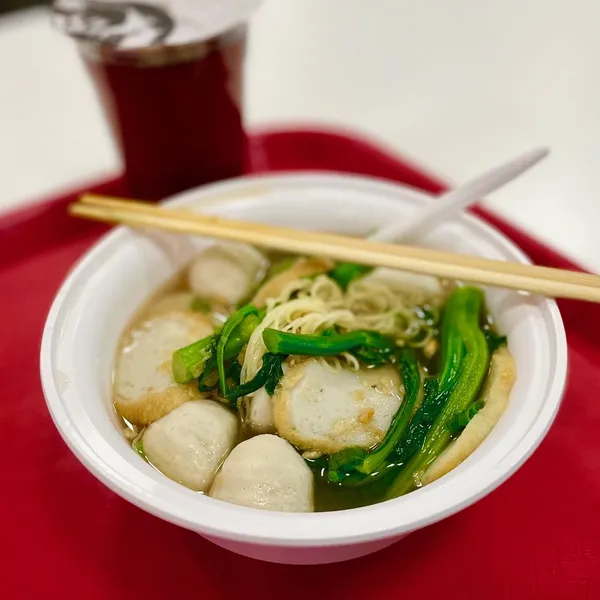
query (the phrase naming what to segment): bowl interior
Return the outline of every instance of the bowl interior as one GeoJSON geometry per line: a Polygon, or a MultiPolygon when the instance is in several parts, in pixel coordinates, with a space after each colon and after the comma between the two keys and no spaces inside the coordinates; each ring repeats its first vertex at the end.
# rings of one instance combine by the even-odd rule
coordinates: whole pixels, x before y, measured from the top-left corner
{"type": "MultiPolygon", "coordinates": [[[[166,478],[138,458],[118,431],[111,403],[111,369],[119,335],[142,303],[187,263],[197,251],[211,240],[119,228],[94,247],[71,273],[57,297],[48,318],[42,346],[41,368],[44,390],[53,419],[66,442],[85,465],[108,486],[137,505],[165,519],[208,535],[260,543],[299,544],[331,544],[398,535],[438,520],[470,504],[505,480],[533,451],[549,427],[558,408],[566,373],[566,348],[563,325],[554,301],[498,289],[486,289],[488,306],[501,332],[508,335],[510,350],[516,358],[518,376],[509,407],[491,434],[470,458],[446,477],[405,497],[370,507],[332,513],[292,515],[266,512],[234,506],[198,495],[166,478]]],[[[249,178],[213,185],[178,196],[172,203],[227,217],[363,236],[393,218],[402,218],[430,198],[410,189],[358,177],[314,175],[287,175],[249,178]]],[[[526,257],[498,232],[474,218],[464,216],[438,228],[423,240],[423,245],[504,260],[527,261],[526,257]]]]}

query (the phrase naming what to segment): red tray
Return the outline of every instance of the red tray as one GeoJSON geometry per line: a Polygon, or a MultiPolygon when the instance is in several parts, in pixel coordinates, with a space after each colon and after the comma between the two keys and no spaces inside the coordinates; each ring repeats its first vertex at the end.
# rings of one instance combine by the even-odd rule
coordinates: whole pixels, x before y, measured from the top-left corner
{"type": "MultiPolygon", "coordinates": [[[[204,600],[232,598],[257,599],[358,598],[372,600],[402,598],[538,598],[549,599],[600,598],[600,454],[598,440],[600,433],[600,344],[600,314],[596,306],[566,301],[559,302],[568,332],[570,359],[570,379],[565,401],[551,432],[533,457],[507,483],[471,508],[413,535],[390,548],[350,563],[307,568],[267,564],[233,555],[191,533],[146,514],[109,491],[81,466],[59,437],[46,410],[38,375],[38,350],[43,324],[54,294],[72,264],[106,228],[66,217],[64,208],[78,192],[0,218],[0,313],[3,317],[0,357],[1,402],[0,407],[0,434],[5,455],[0,490],[2,557],[0,572],[0,598],[8,600],[47,597],[98,599],[200,598],[204,600]]],[[[250,161],[255,172],[310,169],[360,173],[395,180],[436,193],[443,189],[443,184],[397,157],[392,157],[365,141],[327,132],[283,131],[254,136],[250,161]]],[[[500,220],[483,215],[518,244],[536,263],[576,269],[575,265],[500,220]]],[[[97,191],[119,194],[119,181],[94,186],[97,191]]]]}

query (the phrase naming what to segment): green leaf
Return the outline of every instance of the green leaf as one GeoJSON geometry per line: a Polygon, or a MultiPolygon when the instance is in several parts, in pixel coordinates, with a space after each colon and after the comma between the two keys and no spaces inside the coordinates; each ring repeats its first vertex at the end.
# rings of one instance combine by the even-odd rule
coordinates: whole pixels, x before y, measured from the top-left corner
{"type": "Polygon", "coordinates": [[[282,365],[287,356],[280,354],[266,353],[262,359],[262,365],[253,379],[228,391],[225,397],[236,406],[239,398],[250,394],[264,387],[269,395],[273,395],[276,387],[283,374],[282,365]]]}
{"type": "Polygon", "coordinates": [[[349,447],[330,455],[327,467],[328,469],[328,478],[331,483],[343,483],[346,478],[355,471],[363,462],[368,454],[366,449],[358,447],[349,447]]]}
{"type": "Polygon", "coordinates": [[[328,273],[329,277],[336,281],[341,288],[345,290],[351,282],[362,277],[372,271],[374,267],[357,264],[357,263],[346,262],[344,263],[339,263],[328,273]]]}
{"type": "Polygon", "coordinates": [[[466,410],[475,399],[488,372],[490,355],[487,342],[480,326],[480,321],[484,306],[484,295],[482,289],[464,286],[454,290],[447,301],[442,322],[442,353],[445,363],[440,379],[439,388],[436,396],[445,396],[440,412],[428,431],[419,449],[405,465],[386,493],[386,499],[398,497],[413,490],[415,486],[415,475],[427,467],[444,449],[453,437],[447,425],[455,415],[466,410]]]}
{"type": "Polygon", "coordinates": [[[419,450],[427,433],[436,419],[449,395],[450,389],[443,393],[438,393],[439,385],[439,379],[436,377],[426,378],[424,385],[424,396],[422,404],[416,412],[399,442],[393,452],[393,457],[396,462],[402,463],[406,461],[419,450]]]}
{"type": "Polygon", "coordinates": [[[449,420],[447,427],[452,434],[458,434],[464,429],[473,418],[485,405],[485,404],[481,399],[473,403],[464,411],[457,414],[449,420]]]}
{"type": "MultiPolygon", "coordinates": [[[[271,359],[271,364],[267,366],[268,371],[266,381],[264,385],[265,389],[271,397],[274,393],[276,388],[280,380],[283,376],[283,371],[282,366],[283,362],[287,357],[284,355],[274,355],[271,359]]],[[[264,358],[263,360],[263,366],[264,364],[264,358]]]]}
{"type": "Polygon", "coordinates": [[[507,344],[507,336],[502,336],[497,333],[490,327],[485,327],[483,330],[484,335],[487,342],[490,353],[492,353],[499,348],[507,344]]]}
{"type": "Polygon", "coordinates": [[[349,351],[353,354],[353,355],[366,365],[373,367],[380,367],[392,361],[395,357],[392,347],[388,348],[380,349],[366,345],[364,346],[359,346],[349,351]]]}
{"type": "Polygon", "coordinates": [[[226,368],[226,378],[234,383],[235,386],[239,386],[242,366],[238,360],[234,358],[229,364],[226,368]]]}

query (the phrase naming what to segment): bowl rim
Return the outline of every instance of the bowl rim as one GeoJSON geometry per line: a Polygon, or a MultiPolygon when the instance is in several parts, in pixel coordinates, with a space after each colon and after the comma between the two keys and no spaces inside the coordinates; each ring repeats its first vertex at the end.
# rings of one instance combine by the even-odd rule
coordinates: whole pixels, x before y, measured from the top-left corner
{"type": "MultiPolygon", "coordinates": [[[[445,518],[471,505],[507,480],[532,454],[544,438],[558,411],[566,383],[567,363],[567,344],[563,322],[555,301],[547,298],[541,301],[548,314],[551,326],[546,329],[555,347],[556,360],[543,404],[531,427],[503,458],[498,467],[471,481],[460,481],[462,487],[457,487],[455,478],[445,478],[401,498],[361,508],[323,513],[277,513],[237,506],[204,496],[200,497],[182,486],[170,488],[173,483],[165,477],[164,483],[158,484],[139,471],[135,483],[94,450],[71,419],[61,399],[61,392],[52,367],[57,323],[63,310],[64,301],[88,265],[111,246],[119,244],[128,233],[127,227],[118,227],[101,238],[79,259],[62,284],[49,312],[43,333],[40,355],[40,373],[47,406],[57,429],[70,449],[91,473],[117,494],[146,511],[168,521],[209,536],[260,545],[297,546],[332,546],[397,537],[445,518]],[[424,494],[434,499],[433,489],[444,502],[417,518],[403,519],[403,505],[427,500],[424,494]],[[202,502],[202,509],[192,511],[186,495],[202,502]],[[168,501],[157,492],[162,492],[173,499],[168,501]]],[[[323,184],[336,187],[350,187],[376,194],[416,199],[421,202],[431,198],[430,194],[403,185],[365,176],[304,171],[240,177],[189,190],[165,200],[170,204],[192,204],[203,208],[233,199],[231,192],[237,192],[235,199],[252,194],[253,188],[270,185],[323,184]]],[[[519,248],[498,230],[477,217],[467,214],[458,219],[475,227],[520,262],[531,262],[519,248]]]]}

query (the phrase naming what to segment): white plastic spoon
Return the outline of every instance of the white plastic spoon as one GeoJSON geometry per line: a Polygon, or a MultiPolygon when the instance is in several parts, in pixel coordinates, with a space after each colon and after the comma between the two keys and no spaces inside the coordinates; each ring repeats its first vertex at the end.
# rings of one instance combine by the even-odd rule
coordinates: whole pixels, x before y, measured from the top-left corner
{"type": "Polygon", "coordinates": [[[529,151],[517,158],[512,160],[441,196],[416,212],[416,214],[400,220],[396,220],[385,226],[368,238],[374,241],[387,242],[397,242],[401,240],[403,243],[414,241],[441,222],[446,221],[460,211],[480,201],[483,197],[514,179],[537,163],[550,153],[547,147],[540,147],[529,151]]]}

